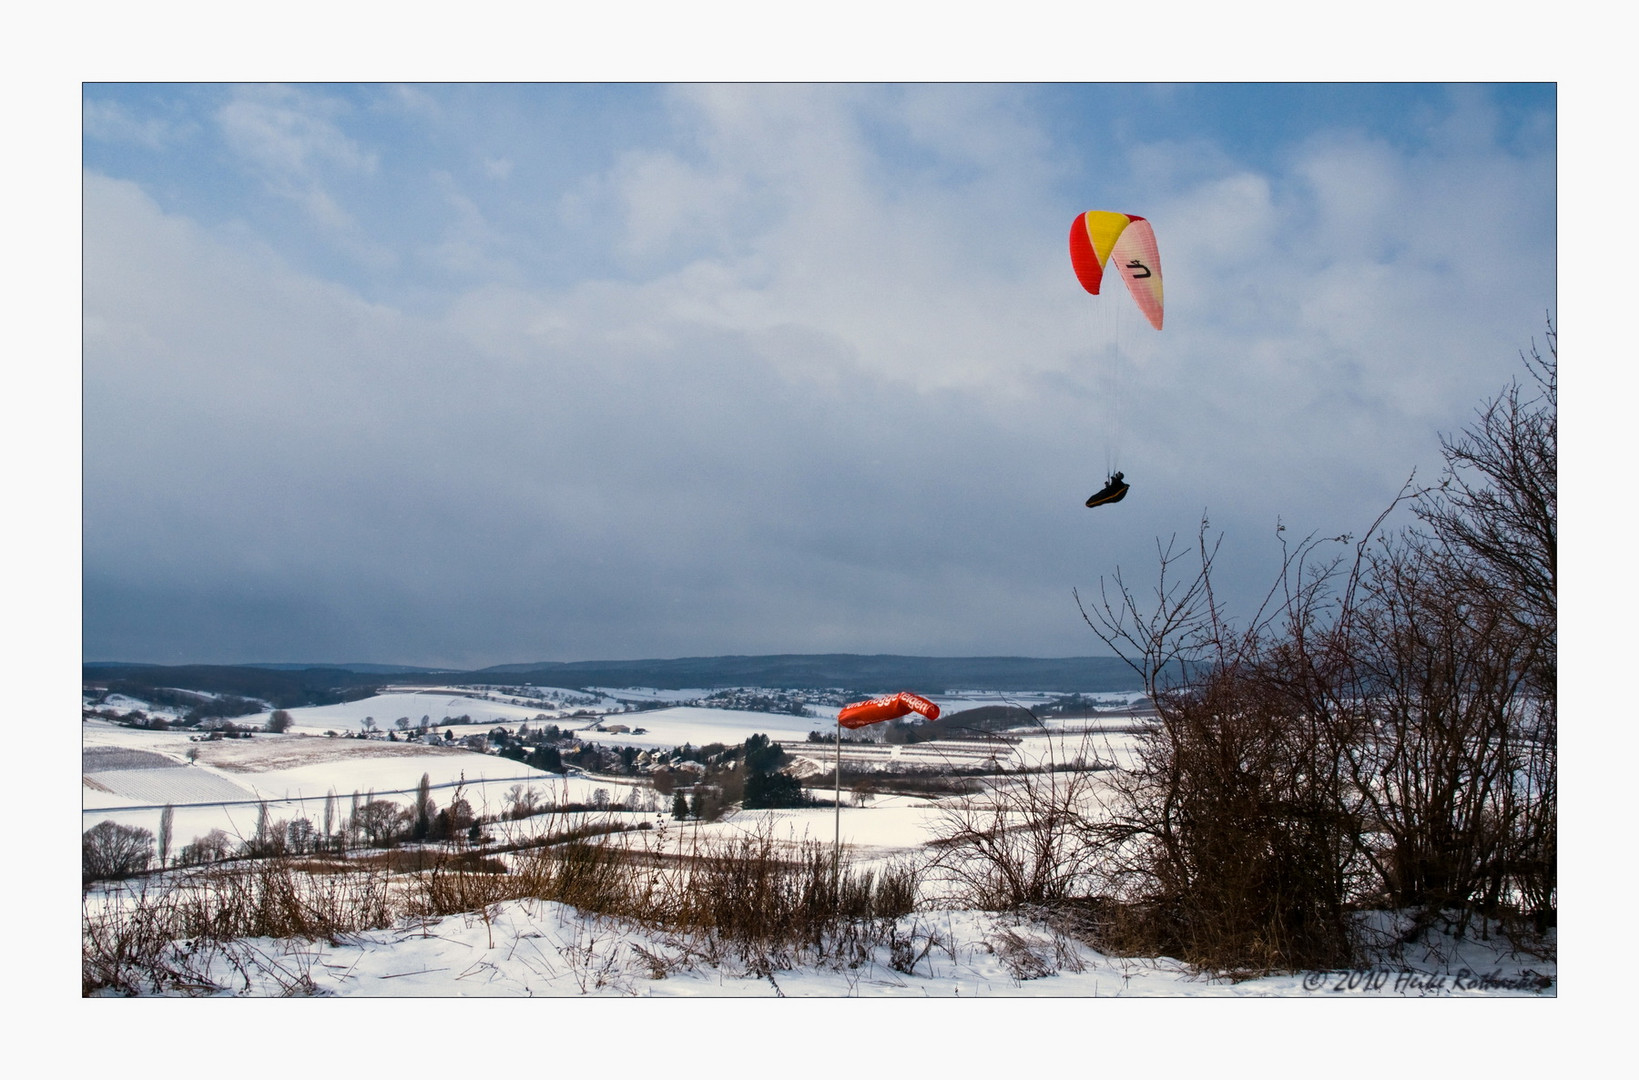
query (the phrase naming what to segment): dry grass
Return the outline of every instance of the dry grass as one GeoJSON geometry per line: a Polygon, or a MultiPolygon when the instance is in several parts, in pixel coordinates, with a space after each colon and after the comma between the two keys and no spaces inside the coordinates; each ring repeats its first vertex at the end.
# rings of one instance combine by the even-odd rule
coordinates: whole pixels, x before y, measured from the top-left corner
{"type": "Polygon", "coordinates": [[[132,887],[86,892],[82,898],[82,989],[83,993],[211,993],[219,989],[204,974],[213,955],[229,951],[233,942],[256,937],[335,939],[344,934],[391,925],[402,909],[399,885],[390,871],[364,866],[350,873],[310,873],[300,868],[297,859],[282,857],[229,863],[153,877],[132,887]]]}
{"type": "MultiPolygon", "coordinates": [[[[471,912],[486,915],[497,903],[528,898],[557,901],[590,915],[626,920],[662,934],[676,953],[713,962],[731,959],[761,973],[785,969],[800,961],[859,962],[914,905],[918,884],[915,866],[898,862],[879,872],[834,862],[831,846],[820,842],[782,843],[766,827],[730,840],[692,840],[665,851],[654,837],[627,844],[616,834],[545,836],[537,846],[500,856],[458,846],[370,852],[349,859],[288,856],[230,862],[153,876],[132,885],[87,891],[82,902],[82,989],[85,994],[191,994],[222,991],[207,974],[221,957],[243,970],[247,938],[330,939],[411,920],[471,912]]],[[[290,974],[290,993],[308,992],[300,972],[290,974]]]]}

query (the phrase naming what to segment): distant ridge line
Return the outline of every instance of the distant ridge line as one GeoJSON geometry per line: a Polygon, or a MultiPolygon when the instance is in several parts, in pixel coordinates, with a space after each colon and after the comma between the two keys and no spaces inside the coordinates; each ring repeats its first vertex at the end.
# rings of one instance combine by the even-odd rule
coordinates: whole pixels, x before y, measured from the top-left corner
{"type": "Polygon", "coordinates": [[[1115,657],[1044,658],[996,656],[980,657],[924,657],[888,654],[777,654],[761,656],[727,656],[621,661],[589,661],[502,665],[472,673],[551,685],[598,686],[642,686],[667,689],[755,686],[797,689],[848,688],[876,692],[910,688],[934,692],[957,689],[1072,692],[1140,690],[1143,682],[1125,662],[1115,657]]]}
{"type": "Polygon", "coordinates": [[[570,688],[597,687],[649,687],[657,689],[712,689],[737,686],[797,689],[839,688],[874,693],[907,689],[934,693],[953,690],[1075,692],[1111,692],[1143,689],[1141,678],[1117,657],[1032,658],[1015,656],[931,657],[890,654],[816,654],[729,655],[664,659],[536,662],[498,665],[474,670],[379,664],[266,664],[169,666],[111,662],[87,662],[82,666],[86,680],[136,677],[186,689],[196,681],[218,691],[237,681],[286,681],[307,686],[357,686],[428,674],[456,683],[523,683],[570,688]]]}

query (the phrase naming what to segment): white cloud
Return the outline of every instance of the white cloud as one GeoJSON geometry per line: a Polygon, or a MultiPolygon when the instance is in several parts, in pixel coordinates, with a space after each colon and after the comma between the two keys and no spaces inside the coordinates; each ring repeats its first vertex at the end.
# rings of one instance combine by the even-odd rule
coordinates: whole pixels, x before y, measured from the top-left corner
{"type": "Polygon", "coordinates": [[[430,179],[450,212],[440,239],[427,250],[424,257],[432,264],[464,280],[516,281],[523,273],[513,260],[501,254],[509,248],[509,238],[492,225],[477,202],[462,191],[450,172],[439,170],[430,179]]]}
{"type": "MultiPolygon", "coordinates": [[[[1155,535],[1190,529],[1203,507],[1231,528],[1358,528],[1386,502],[1410,465],[1437,466],[1436,428],[1454,426],[1508,375],[1554,294],[1551,254],[1521,263],[1518,246],[1542,253],[1554,160],[1474,140],[1413,152],[1359,137],[1320,139],[1255,168],[1173,142],[1143,156],[1155,220],[1169,285],[1166,332],[1130,318],[1120,411],[1108,410],[1087,307],[1063,248],[1071,215],[1047,139],[1004,90],[690,86],[669,91],[673,123],[666,139],[633,145],[562,203],[568,225],[617,238],[619,271],[548,284],[530,280],[519,250],[561,242],[559,230],[509,235],[494,222],[483,175],[467,189],[447,170],[429,184],[447,219],[418,262],[471,283],[427,306],[374,304],[161,210],[135,185],[90,175],[86,185],[87,575],[260,582],[270,595],[308,598],[303,633],[335,633],[354,610],[389,611],[404,624],[378,659],[443,662],[462,649],[501,659],[823,648],[1063,654],[1089,648],[1067,592],[1118,565],[1150,566],[1155,535]],[[1133,497],[1113,516],[1085,512],[1111,424],[1123,426],[1133,497]],[[876,623],[851,617],[876,603],[900,614],[876,623]]],[[[351,215],[332,176],[366,177],[379,151],[345,137],[324,105],[279,92],[238,116],[242,153],[345,235],[351,215]]]]}
{"type": "Polygon", "coordinates": [[[655,148],[629,153],[606,183],[619,195],[629,248],[644,269],[645,309],[707,319],[734,331],[767,333],[783,327],[834,339],[871,371],[922,386],[1013,382],[1021,371],[1062,365],[1063,342],[1035,348],[1050,320],[1052,290],[1039,288],[1057,245],[1020,246],[1018,204],[1040,205],[1043,191],[1027,152],[1041,143],[1040,136],[1005,128],[988,140],[973,134],[996,109],[978,96],[969,115],[961,107],[940,112],[919,92],[907,98],[856,89],[689,87],[674,94],[682,149],[655,148]],[[867,126],[919,133],[909,163],[885,161],[867,126]],[[999,144],[1021,150],[983,165],[984,151],[999,144]],[[1006,276],[1021,262],[1034,268],[1034,280],[1006,276]],[[954,193],[944,166],[953,162],[963,176],[954,193]],[[945,132],[970,132],[964,141],[941,139],[945,132]]]}
{"type": "Polygon", "coordinates": [[[245,168],[260,181],[266,191],[299,207],[328,244],[362,263],[379,269],[394,265],[396,257],[388,246],[372,238],[332,190],[332,181],[339,176],[367,176],[377,171],[378,158],[344,133],[331,118],[346,112],[345,104],[315,93],[285,86],[260,84],[235,88],[229,100],[217,109],[214,117],[224,142],[245,168]]]}
{"type": "Polygon", "coordinates": [[[264,84],[238,87],[215,115],[228,146],[273,185],[293,184],[298,186],[315,180],[329,168],[358,172],[371,172],[377,167],[376,155],[362,149],[328,118],[343,108],[338,102],[290,87],[264,84]]]}
{"type": "Polygon", "coordinates": [[[191,134],[194,125],[178,122],[154,115],[136,115],[117,101],[87,97],[82,104],[82,130],[85,138],[106,142],[133,144],[152,150],[159,150],[183,140],[191,134]]]}

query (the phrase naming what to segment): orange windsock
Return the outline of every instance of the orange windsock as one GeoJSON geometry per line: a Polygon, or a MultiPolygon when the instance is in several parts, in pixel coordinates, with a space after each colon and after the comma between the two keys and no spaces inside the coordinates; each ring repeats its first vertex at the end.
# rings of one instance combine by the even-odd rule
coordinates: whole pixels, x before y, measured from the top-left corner
{"type": "Polygon", "coordinates": [[[838,713],[838,721],[841,726],[853,729],[896,718],[915,712],[931,720],[937,719],[940,714],[939,707],[927,699],[912,693],[903,691],[896,694],[847,705],[838,713]]]}

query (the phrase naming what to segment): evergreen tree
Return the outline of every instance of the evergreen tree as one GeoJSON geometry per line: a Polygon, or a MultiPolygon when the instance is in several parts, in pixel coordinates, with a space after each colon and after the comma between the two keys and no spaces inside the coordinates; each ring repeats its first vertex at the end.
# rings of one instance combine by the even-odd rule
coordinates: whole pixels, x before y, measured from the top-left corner
{"type": "Polygon", "coordinates": [[[743,746],[743,755],[748,773],[769,773],[778,770],[787,760],[786,752],[766,735],[759,733],[748,738],[743,746]]]}
{"type": "Polygon", "coordinates": [[[807,800],[797,778],[784,773],[771,772],[767,773],[748,773],[745,780],[744,807],[748,809],[796,807],[806,805],[807,800]]]}

